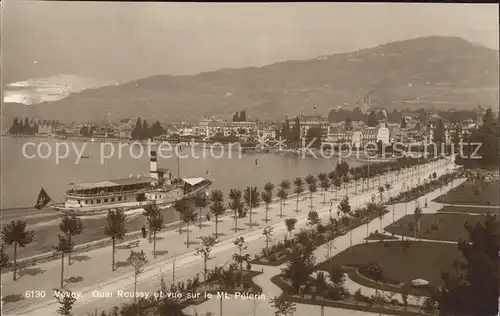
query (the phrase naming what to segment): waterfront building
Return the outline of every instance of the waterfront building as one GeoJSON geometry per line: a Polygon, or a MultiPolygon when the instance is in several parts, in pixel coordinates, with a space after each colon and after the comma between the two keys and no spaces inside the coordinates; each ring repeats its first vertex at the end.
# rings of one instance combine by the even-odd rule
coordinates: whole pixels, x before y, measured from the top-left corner
{"type": "Polygon", "coordinates": [[[449,135],[451,140],[455,139],[455,134],[460,133],[459,138],[462,141],[467,140],[474,130],[478,128],[478,126],[475,121],[471,119],[468,119],[463,121],[451,123],[447,125],[447,131],[449,135]]]}
{"type": "Polygon", "coordinates": [[[361,147],[363,134],[361,130],[357,130],[353,132],[352,137],[352,142],[351,142],[354,148],[358,149],[361,147]]]}
{"type": "Polygon", "coordinates": [[[116,134],[120,135],[119,131],[117,134],[114,130],[114,129],[106,127],[99,127],[94,130],[92,134],[92,137],[97,138],[102,138],[115,137],[116,134]]]}
{"type": "Polygon", "coordinates": [[[192,128],[183,128],[179,130],[178,133],[180,137],[192,137],[197,136],[196,134],[196,130],[192,128]]]}
{"type": "Polygon", "coordinates": [[[277,128],[273,125],[263,125],[261,124],[258,128],[258,136],[261,137],[265,139],[276,139],[276,130],[277,128]]]}
{"type": "Polygon", "coordinates": [[[69,126],[65,127],[66,133],[72,135],[80,135],[81,128],[85,125],[82,124],[74,123],[69,126]]]}
{"type": "Polygon", "coordinates": [[[386,145],[389,145],[391,141],[391,133],[388,127],[383,123],[376,127],[366,127],[360,131],[360,134],[355,134],[356,140],[353,135],[352,143],[356,143],[354,142],[364,145],[368,143],[376,143],[381,142],[386,145]]]}
{"type": "Polygon", "coordinates": [[[131,139],[131,135],[132,135],[133,128],[127,125],[123,126],[121,126],[118,128],[119,132],[119,137],[123,139],[131,139]]]}
{"type": "Polygon", "coordinates": [[[213,117],[204,117],[199,123],[197,128],[199,135],[208,138],[215,136],[217,134],[221,134],[225,136],[229,136],[232,135],[240,137],[246,137],[252,135],[257,135],[258,128],[256,122],[247,121],[241,122],[231,122],[220,119],[217,119],[213,117]]]}
{"type": "Polygon", "coordinates": [[[385,145],[389,145],[390,143],[390,133],[389,129],[384,125],[386,124],[381,124],[378,129],[377,131],[376,140],[377,144],[380,140],[381,143],[385,145]]]}
{"type": "MultiPolygon", "coordinates": [[[[300,125],[300,137],[305,138],[311,128],[321,128],[321,137],[323,141],[327,140],[329,136],[330,125],[326,117],[318,116],[307,116],[301,115],[298,117],[300,125]]],[[[296,120],[291,120],[291,126],[293,126],[293,122],[296,120]]]]}
{"type": "Polygon", "coordinates": [[[362,132],[362,144],[364,145],[368,143],[376,143],[377,141],[378,128],[376,127],[366,127],[362,132]]]}
{"type": "Polygon", "coordinates": [[[53,133],[53,129],[51,125],[38,125],[38,129],[37,134],[44,135],[52,135],[53,133]]]}
{"type": "Polygon", "coordinates": [[[329,142],[336,143],[350,143],[353,141],[353,137],[354,131],[350,130],[346,130],[342,127],[338,126],[334,126],[334,127],[330,126],[330,127],[327,139],[329,142]]]}

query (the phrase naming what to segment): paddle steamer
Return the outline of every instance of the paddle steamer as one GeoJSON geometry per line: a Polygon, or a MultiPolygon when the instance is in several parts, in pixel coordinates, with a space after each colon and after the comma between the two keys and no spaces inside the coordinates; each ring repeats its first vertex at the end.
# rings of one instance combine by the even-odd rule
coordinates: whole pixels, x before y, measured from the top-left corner
{"type": "Polygon", "coordinates": [[[152,149],[150,156],[150,172],[148,177],[140,176],[133,177],[131,174],[128,178],[81,183],[71,183],[66,191],[64,202],[55,204],[51,206],[54,210],[75,215],[85,215],[106,212],[110,209],[121,208],[128,210],[139,209],[144,205],[153,201],[160,207],[168,207],[176,201],[193,197],[200,192],[204,193],[208,187],[212,184],[211,180],[203,178],[173,178],[168,169],[157,168],[157,161],[156,150],[152,149]]]}

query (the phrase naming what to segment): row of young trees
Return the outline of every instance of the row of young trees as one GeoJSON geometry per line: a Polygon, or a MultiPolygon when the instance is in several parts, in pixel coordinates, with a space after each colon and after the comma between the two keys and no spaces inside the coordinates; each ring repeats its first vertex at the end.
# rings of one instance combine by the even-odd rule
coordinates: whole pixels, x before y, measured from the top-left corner
{"type": "MultiPolygon", "coordinates": [[[[13,256],[13,263],[5,252],[3,244],[0,252],[0,269],[12,267],[13,269],[13,280],[17,280],[17,251],[18,247],[24,248],[33,241],[35,237],[35,231],[27,229],[27,222],[18,220],[17,221],[13,221],[3,227],[2,232],[2,239],[4,244],[11,245],[14,247],[13,256]]],[[[64,260],[66,253],[68,256],[68,264],[71,265],[71,253],[74,248],[74,243],[71,237],[81,234],[83,230],[83,225],[80,219],[74,216],[65,215],[61,220],[59,227],[61,232],[58,236],[58,244],[54,246],[55,251],[61,255],[61,272],[60,287],[63,288],[64,276],[64,260]]]]}
{"type": "MultiPolygon", "coordinates": [[[[304,178],[297,177],[293,182],[294,188],[290,193],[292,187],[290,180],[284,180],[279,183],[276,195],[279,199],[280,211],[278,216],[283,217],[283,207],[292,192],[296,195],[296,212],[298,212],[299,196],[307,189],[310,195],[311,209],[313,204],[313,195],[320,187],[323,191],[323,203],[326,203],[326,192],[333,186],[336,190],[336,199],[338,199],[338,193],[343,185],[347,195],[350,181],[354,180],[354,189],[357,194],[359,180],[364,179],[362,190],[366,181],[366,189],[370,189],[370,178],[378,175],[379,183],[379,191],[384,189],[381,179],[381,175],[390,170],[397,170],[423,164],[429,160],[404,157],[392,162],[378,163],[367,166],[350,167],[346,161],[339,162],[331,173],[319,173],[317,177],[310,175],[304,178]]],[[[248,226],[254,226],[251,209],[259,206],[261,202],[265,203],[265,222],[269,221],[268,213],[269,207],[273,200],[275,185],[271,183],[265,183],[263,192],[258,192],[257,186],[249,186],[242,192],[237,189],[231,189],[229,193],[229,203],[225,206],[223,192],[217,189],[208,194],[203,193],[197,195],[191,200],[182,200],[175,203],[173,207],[179,212],[181,221],[187,226],[187,239],[186,244],[189,248],[189,225],[193,223],[198,219],[199,227],[203,226],[202,209],[209,206],[208,220],[211,215],[215,217],[215,236],[218,236],[218,227],[219,217],[223,216],[229,208],[233,213],[235,231],[241,230],[238,224],[239,219],[249,216],[248,226]],[[198,208],[198,216],[195,212],[194,208],[198,208]]],[[[390,186],[386,181],[385,187],[389,190],[390,186]]],[[[179,235],[182,231],[179,226],[179,235]]],[[[371,187],[375,185],[372,180],[371,187]]]]}
{"type": "MultiPolygon", "coordinates": [[[[216,218],[216,231],[213,239],[208,239],[201,244],[205,247],[212,247],[218,235],[217,227],[218,217],[224,214],[223,193],[219,190],[213,190],[210,195],[200,194],[193,200],[180,201],[173,206],[181,213],[181,220],[188,225],[187,233],[188,235],[186,244],[189,248],[189,224],[194,222],[196,218],[192,206],[200,207],[200,225],[202,225],[201,218],[201,209],[210,204],[210,211],[216,218]]],[[[258,206],[261,200],[266,203],[266,221],[274,185],[267,183],[264,188],[264,192],[259,194],[256,187],[248,187],[243,194],[237,190],[230,192],[230,207],[235,213],[235,230],[238,230],[237,218],[245,217],[248,211],[250,218],[249,226],[252,226],[251,209],[258,206]]],[[[71,237],[82,233],[83,227],[79,218],[66,216],[62,220],[60,228],[63,234],[59,236],[59,243],[55,248],[61,255],[62,260],[61,271],[61,287],[63,287],[64,265],[64,257],[67,253],[71,265],[71,253],[75,247],[71,237]]],[[[17,246],[24,247],[34,239],[34,232],[26,230],[26,222],[18,221],[4,227],[2,234],[5,244],[14,245],[14,253],[16,253],[17,246]]],[[[125,224],[125,215],[121,209],[108,211],[107,224],[104,230],[106,235],[111,238],[113,246],[112,257],[112,270],[115,269],[114,259],[115,247],[115,242],[124,238],[126,233],[125,224]]],[[[150,203],[145,208],[144,214],[147,220],[150,239],[153,243],[153,256],[156,256],[156,235],[164,226],[162,214],[154,203],[150,203]]],[[[328,175],[323,173],[318,175],[317,179],[311,175],[305,178],[305,182],[309,187],[311,202],[313,193],[317,191],[317,180],[326,192],[332,183],[328,175]]],[[[356,169],[351,167],[345,162],[340,162],[332,173],[333,183],[337,186],[339,179],[345,179],[350,173],[354,173],[356,169]]],[[[283,206],[288,196],[291,186],[289,181],[285,180],[280,183],[277,195],[280,199],[280,216],[282,216],[283,206]]],[[[304,190],[304,181],[298,177],[294,182],[295,187],[294,192],[299,196],[304,190]]],[[[9,261],[7,256],[7,260],[2,259],[2,267],[7,266],[9,261]]],[[[16,271],[16,259],[14,255],[14,278],[16,271]]],[[[2,247],[2,258],[6,257],[2,247]]],[[[246,254],[240,252],[240,255],[246,258],[246,254]]],[[[377,170],[377,165],[373,165],[372,169],[377,170]]],[[[207,253],[206,248],[205,251],[201,250],[200,254],[207,253]]],[[[405,166],[404,162],[400,162],[400,166],[405,166]]],[[[385,167],[379,171],[388,171],[385,167]]],[[[405,163],[411,164],[415,161],[405,163]]],[[[288,224],[293,220],[289,219],[288,224]]],[[[205,258],[209,259],[209,255],[205,258]]]]}
{"type": "MultiPolygon", "coordinates": [[[[373,164],[371,167],[365,166],[350,168],[347,162],[343,161],[337,164],[335,170],[328,174],[320,173],[317,178],[311,175],[307,176],[304,180],[297,178],[293,181],[298,213],[299,195],[304,192],[306,183],[310,193],[311,207],[313,202],[312,198],[314,193],[318,191],[318,184],[325,192],[332,186],[337,187],[337,194],[343,183],[347,193],[348,184],[352,178],[355,182],[355,191],[358,187],[356,181],[363,177],[367,179],[369,187],[369,177],[382,174],[390,169],[398,169],[424,163],[424,161],[405,157],[394,162],[373,164]]],[[[253,226],[251,209],[259,206],[262,200],[266,205],[266,221],[268,221],[269,204],[273,201],[274,184],[268,182],[264,187],[264,191],[260,194],[256,186],[249,186],[242,192],[236,189],[232,189],[229,194],[230,202],[228,206],[234,213],[235,231],[239,230],[238,225],[238,219],[249,216],[248,226],[253,226]]],[[[198,194],[193,200],[182,200],[175,203],[174,207],[180,214],[181,221],[188,225],[186,246],[189,247],[189,225],[195,221],[197,217],[194,211],[194,207],[199,207],[199,225],[202,226],[202,208],[209,206],[210,212],[215,218],[215,235],[218,236],[218,219],[226,212],[227,208],[224,204],[223,192],[219,190],[213,190],[210,195],[198,194]]],[[[4,226],[2,233],[4,244],[14,245],[14,280],[16,275],[16,263],[17,247],[24,247],[33,241],[34,231],[26,230],[26,221],[17,221],[4,226]]],[[[56,250],[62,254],[62,259],[64,262],[64,254],[69,254],[73,251],[74,245],[71,237],[80,234],[83,229],[80,218],[64,216],[60,227],[63,234],[59,236],[59,243],[56,250]]],[[[111,238],[113,250],[112,255],[112,271],[115,267],[114,262],[115,245],[116,240],[123,239],[126,233],[125,224],[125,215],[121,209],[109,211],[107,217],[107,225],[104,229],[106,235],[111,238]]],[[[150,203],[145,206],[144,216],[146,216],[150,239],[153,243],[153,256],[156,256],[156,234],[164,227],[164,218],[155,203],[150,203]]],[[[290,181],[284,179],[279,185],[277,196],[280,200],[280,216],[283,217],[283,206],[290,193],[291,185],[290,181]]],[[[2,249],[2,258],[6,256],[2,249]]],[[[4,263],[1,267],[7,267],[4,263]]],[[[183,232],[180,227],[179,233],[183,232]]]]}
{"type": "MultiPolygon", "coordinates": [[[[247,285],[243,280],[245,274],[244,269],[245,262],[247,270],[251,269],[250,260],[250,256],[247,250],[248,244],[243,237],[238,237],[233,241],[236,251],[232,256],[233,262],[226,271],[221,267],[216,267],[209,270],[206,263],[213,258],[211,254],[214,246],[218,241],[216,235],[200,236],[201,246],[196,249],[196,254],[204,259],[205,264],[203,269],[204,281],[200,283],[197,276],[193,279],[189,279],[187,283],[181,282],[171,284],[170,292],[196,291],[196,289],[202,288],[210,283],[217,283],[224,288],[232,288],[238,276],[239,285],[244,290],[247,285]],[[240,273],[234,273],[237,268],[240,273]]],[[[108,313],[102,311],[99,316],[118,316],[141,315],[148,315],[153,312],[159,315],[164,315],[179,316],[184,315],[182,312],[184,298],[178,299],[163,295],[169,291],[166,286],[165,280],[162,275],[160,283],[160,289],[155,293],[159,294],[148,299],[134,297],[133,302],[125,304],[120,307],[116,306],[108,313]]],[[[134,292],[137,292],[137,280],[139,276],[144,270],[145,265],[149,262],[144,251],[131,251],[127,259],[127,263],[134,269],[134,292]]],[[[60,303],[59,314],[68,316],[72,315],[73,304],[77,301],[70,295],[61,295],[56,297],[60,303]]],[[[209,316],[214,314],[208,313],[203,315],[209,316]]],[[[94,315],[98,316],[97,311],[94,315]]],[[[63,290],[70,293],[70,291],[63,290]]]]}
{"type": "MultiPolygon", "coordinates": [[[[372,201],[368,203],[365,207],[352,210],[347,196],[344,197],[338,207],[339,222],[330,215],[330,224],[323,226],[317,212],[311,210],[308,215],[308,224],[315,228],[308,231],[301,231],[296,237],[296,242],[291,244],[293,245],[300,243],[303,247],[299,247],[292,246],[290,258],[287,262],[287,266],[283,269],[282,276],[290,281],[294,293],[298,294],[300,289],[306,290],[310,287],[316,288],[312,296],[319,295],[337,300],[348,293],[343,286],[343,272],[338,268],[333,268],[330,273],[331,283],[333,286],[326,283],[323,275],[320,272],[311,284],[310,274],[315,270],[314,256],[311,254],[315,244],[321,244],[325,242],[324,237],[325,230],[339,231],[340,224],[348,228],[354,220],[360,222],[363,217],[379,217],[382,231],[382,219],[384,215],[389,210],[383,204],[385,200],[383,195],[384,191],[389,192],[392,188],[391,183],[386,183],[385,186],[379,186],[378,191],[380,200],[376,203],[375,195],[372,196],[372,201]]],[[[284,222],[290,235],[295,228],[296,219],[290,218],[284,222]]],[[[381,271],[376,263],[370,263],[367,268],[370,277],[378,271],[380,276],[381,271]]],[[[269,247],[267,241],[268,237],[265,229],[263,233],[266,237],[266,246],[262,251],[265,256],[269,255],[269,247]]],[[[287,308],[284,300],[279,300],[280,304],[275,306],[278,312],[281,308],[287,308]]],[[[345,174],[348,167],[337,166],[337,172],[345,174]]],[[[325,176],[320,174],[317,177],[324,180],[325,176]]],[[[367,237],[368,235],[368,225],[369,221],[367,221],[367,237]]],[[[312,177],[309,178],[308,182],[312,182],[312,177]]],[[[326,247],[331,243],[328,241],[326,247]]],[[[387,199],[390,200],[390,193],[387,199]]],[[[283,245],[287,245],[286,240],[283,245]]],[[[418,207],[415,212],[418,213],[418,207]]]]}
{"type": "MultiPolygon", "coordinates": [[[[445,286],[441,288],[431,288],[431,297],[426,299],[424,309],[431,313],[437,311],[442,315],[493,315],[498,312],[499,285],[500,280],[498,268],[499,261],[498,250],[500,246],[500,223],[493,216],[487,215],[484,221],[476,223],[474,227],[466,224],[465,228],[469,234],[469,241],[462,240],[457,244],[465,261],[454,265],[454,270],[442,274],[445,286]]],[[[344,273],[338,268],[333,266],[330,275],[332,286],[324,282],[324,276],[319,272],[315,279],[309,278],[315,270],[315,259],[312,253],[313,247],[307,247],[309,241],[314,240],[314,233],[303,231],[302,234],[306,234],[305,238],[297,235],[297,241],[307,246],[302,248],[292,247],[291,256],[281,274],[283,278],[288,279],[293,289],[291,293],[300,294],[300,289],[307,291],[312,287],[316,290],[310,295],[320,295],[337,300],[344,294],[342,282],[338,277],[344,273]]],[[[389,186],[385,188],[379,187],[380,199],[379,203],[375,203],[375,198],[363,208],[352,211],[346,196],[338,206],[342,222],[359,219],[364,215],[381,217],[388,211],[383,204],[383,191],[390,190],[389,186]]],[[[384,279],[381,267],[375,262],[369,262],[364,269],[364,275],[377,282],[384,279]]],[[[414,213],[417,227],[415,231],[419,230],[419,219],[423,213],[420,205],[416,204],[414,213]]],[[[318,225],[316,230],[320,233],[325,229],[320,229],[317,218],[311,211],[309,217],[309,223],[318,225]]],[[[408,292],[401,292],[402,300],[407,304],[408,292]]],[[[287,226],[289,231],[293,230],[294,222],[287,226]]],[[[285,302],[281,298],[281,303],[285,302]]]]}
{"type": "MultiPolygon", "coordinates": [[[[329,272],[330,286],[325,280],[326,276],[319,272],[315,279],[309,278],[316,266],[315,259],[312,253],[313,248],[307,246],[313,236],[306,232],[300,232],[296,237],[298,242],[307,247],[293,249],[291,257],[283,271],[282,276],[289,279],[296,294],[302,288],[309,292],[310,286],[314,288],[313,296],[320,295],[337,300],[349,294],[344,285],[343,271],[338,267],[332,267],[329,272]]],[[[474,285],[457,281],[457,276],[444,273],[445,284],[450,284],[454,286],[452,290],[445,288],[433,294],[433,299],[438,300],[441,312],[444,316],[450,314],[446,309],[454,308],[451,314],[457,315],[491,315],[493,299],[498,297],[498,287],[494,287],[499,277],[487,281],[479,274],[473,274],[474,285]],[[478,290],[474,286],[485,283],[487,296],[478,301],[483,295],[476,295],[478,290]],[[471,299],[467,296],[475,294],[474,298],[475,308],[464,299],[471,299]],[[456,307],[456,300],[464,301],[460,307],[456,307]]],[[[467,228],[471,235],[475,235],[475,242],[461,242],[460,248],[467,249],[468,256],[472,261],[476,256],[485,257],[481,255],[483,251],[489,252],[485,260],[479,262],[476,267],[486,268],[488,273],[492,272],[494,277],[496,273],[490,268],[495,266],[494,261],[499,262],[494,251],[498,245],[497,228],[492,223],[490,218],[484,224],[480,223],[473,229],[467,228]],[[486,227],[483,231],[482,227],[486,227]]],[[[381,195],[379,203],[369,202],[365,208],[352,211],[348,199],[344,198],[339,207],[339,213],[350,220],[369,214],[381,217],[384,213],[381,203],[383,199],[381,195]]],[[[250,257],[246,250],[247,244],[243,238],[239,237],[234,242],[237,251],[233,255],[234,264],[239,267],[240,285],[243,281],[243,264],[249,262],[250,257]]],[[[203,242],[201,247],[197,249],[197,253],[205,259],[204,275],[207,275],[206,261],[211,259],[211,252],[217,240],[215,235],[200,237],[203,242]]],[[[271,303],[278,315],[286,315],[293,312],[295,308],[294,304],[284,299],[274,298],[271,303]]],[[[363,270],[366,276],[376,281],[383,279],[383,273],[380,266],[375,262],[370,262],[363,270]]],[[[222,286],[227,286],[232,283],[234,276],[231,272],[232,268],[227,271],[220,270],[217,278],[222,286]]],[[[317,231],[320,232],[320,222],[316,212],[310,211],[308,221],[311,226],[315,225],[317,231]]],[[[263,229],[263,234],[266,238],[266,249],[273,231],[269,226],[263,229]]],[[[287,229],[290,233],[295,227],[294,217],[286,220],[287,229]]],[[[332,227],[339,228],[334,219],[330,220],[332,227]]],[[[407,294],[402,292],[403,301],[407,301],[407,294]]],[[[461,269],[465,269],[466,265],[460,265],[461,269]]],[[[170,302],[171,306],[178,303],[170,302]]],[[[359,292],[354,294],[359,297],[359,292]]]]}
{"type": "MultiPolygon", "coordinates": [[[[207,281],[214,279],[214,273],[210,274],[206,263],[213,258],[211,254],[213,248],[218,241],[217,233],[205,236],[199,237],[201,241],[201,246],[196,249],[196,254],[204,259],[204,266],[203,270],[204,280],[207,281]]],[[[239,268],[239,284],[243,285],[244,267],[245,262],[249,270],[250,268],[250,255],[247,251],[248,244],[242,236],[235,238],[233,243],[236,248],[236,252],[231,256],[234,262],[234,266],[239,268]]],[[[136,252],[132,251],[127,261],[134,267],[135,285],[137,284],[137,277],[142,271],[144,266],[148,261],[143,252],[136,252]]],[[[231,284],[234,277],[233,268],[232,266],[226,271],[219,269],[213,269],[218,276],[216,277],[220,282],[222,286],[227,286],[231,284]]],[[[294,305],[278,299],[274,299],[272,304],[278,309],[284,309],[289,310],[294,305]]],[[[133,305],[122,306],[119,314],[117,308],[113,311],[117,314],[111,314],[111,315],[129,315],[124,313],[129,310],[133,305]]],[[[266,238],[267,244],[272,236],[272,227],[267,227],[263,229],[263,234],[266,238]]],[[[296,218],[290,218],[286,220],[287,229],[291,232],[296,222],[296,218]]],[[[319,224],[319,217],[310,215],[316,212],[311,211],[309,216],[311,225],[319,224]]],[[[171,301],[170,306],[171,310],[177,310],[180,306],[179,302],[171,301]]],[[[149,309],[153,306],[165,306],[160,302],[150,302],[146,305],[149,309]]],[[[66,303],[66,310],[70,310],[74,301],[68,302],[61,301],[62,306],[66,303]]],[[[209,197],[206,201],[213,201],[214,204],[221,199],[209,197]]],[[[185,204],[183,208],[178,207],[178,210],[182,210],[181,217],[182,213],[189,209],[185,204]]],[[[135,308],[145,307],[139,305],[143,304],[134,300],[135,308]]],[[[286,187],[286,184],[281,184],[280,187],[286,187]]],[[[270,190],[269,183],[266,190],[270,190]]],[[[110,315],[102,312],[101,315],[110,315]]],[[[65,298],[66,301],[71,300],[65,298]]]]}
{"type": "MultiPolygon", "coordinates": [[[[291,280],[293,287],[297,290],[309,282],[308,276],[314,271],[315,267],[314,257],[312,254],[312,249],[305,251],[294,251],[292,254],[293,259],[289,261],[286,267],[283,271],[283,275],[291,280]]],[[[343,199],[339,206],[339,211],[342,215],[342,218],[355,219],[365,213],[374,214],[380,218],[387,210],[382,206],[384,187],[379,187],[380,203],[376,203],[372,200],[364,209],[359,209],[352,211],[347,197],[343,199]]],[[[332,268],[330,274],[333,288],[325,284],[323,275],[318,275],[313,285],[320,295],[345,295],[343,284],[343,279],[341,270],[332,268]]],[[[240,237],[233,242],[238,251],[233,254],[233,259],[240,270],[240,284],[242,283],[243,269],[243,264],[249,262],[250,257],[246,250],[246,243],[244,239],[240,237]]],[[[197,254],[204,258],[205,263],[204,268],[204,274],[206,279],[207,271],[206,262],[211,259],[211,252],[217,240],[217,234],[199,238],[202,240],[202,246],[197,249],[197,254]]],[[[275,298],[272,301],[272,306],[276,308],[278,314],[284,312],[285,314],[293,312],[295,308],[294,304],[283,299],[275,298]]],[[[372,262],[367,266],[367,273],[370,272],[369,277],[375,279],[382,273],[378,265],[372,262]]],[[[317,212],[310,211],[308,218],[309,224],[318,226],[320,222],[317,212]]],[[[266,248],[269,248],[269,241],[272,235],[272,227],[265,227],[262,233],[266,239],[266,248]]],[[[296,219],[292,218],[288,218],[285,222],[288,232],[291,233],[295,227],[296,219]]],[[[222,271],[221,276],[221,283],[230,279],[230,273],[222,271]]],[[[222,201],[220,197],[214,198],[205,196],[207,201],[205,204],[212,200],[212,204],[222,201]]],[[[275,187],[269,183],[265,187],[263,194],[272,191],[275,187]]],[[[231,196],[236,197],[231,201],[238,201],[239,194],[232,192],[231,196]]],[[[495,291],[493,287],[489,287],[488,293],[495,295],[495,291]]],[[[313,183],[315,178],[311,176],[305,183],[313,183]]],[[[283,182],[279,184],[280,189],[284,187],[291,187],[283,182]]],[[[240,207],[233,207],[237,210],[241,209],[241,204],[234,202],[234,205],[240,205],[240,207]]],[[[390,190],[390,186],[386,185],[385,190],[390,190]]],[[[306,238],[298,238],[303,241],[310,237],[306,236],[306,238]]],[[[446,299],[451,300],[447,291],[446,299]]],[[[493,279],[489,284],[495,284],[493,279]]],[[[417,207],[414,214],[418,214],[417,207]]],[[[318,178],[324,178],[324,176],[318,176],[318,178]]],[[[218,193],[214,195],[221,196],[218,193]]],[[[443,300],[446,298],[439,298],[443,300]]]]}
{"type": "MultiPolygon", "coordinates": [[[[2,230],[2,236],[3,244],[11,245],[14,247],[12,264],[2,245],[0,256],[1,258],[1,268],[13,267],[13,279],[16,280],[17,274],[17,253],[18,247],[25,247],[33,241],[35,236],[34,230],[29,230],[25,221],[17,220],[5,225],[2,230]]],[[[60,285],[63,289],[64,271],[64,260],[66,254],[68,257],[68,265],[72,265],[71,258],[71,254],[74,250],[75,245],[73,237],[82,233],[84,228],[82,221],[79,217],[66,215],[61,218],[61,222],[59,226],[61,232],[58,236],[58,244],[53,247],[61,256],[61,276],[60,285]]],[[[124,238],[127,231],[125,225],[125,221],[126,217],[122,209],[109,210],[106,218],[107,224],[104,228],[104,234],[112,239],[112,270],[115,270],[115,253],[116,241],[124,238]]],[[[146,204],[144,215],[146,218],[152,241],[154,242],[153,257],[156,253],[156,233],[160,231],[164,226],[163,216],[155,203],[146,204]]]]}
{"type": "MultiPolygon", "coordinates": [[[[179,212],[181,221],[186,225],[187,237],[186,244],[189,248],[189,226],[198,219],[198,223],[201,228],[203,220],[202,213],[203,208],[209,207],[208,220],[212,214],[215,218],[215,236],[217,236],[219,219],[229,208],[233,213],[235,231],[242,230],[238,225],[238,220],[248,216],[249,220],[246,225],[251,226],[256,225],[252,220],[252,208],[258,207],[261,202],[265,203],[265,222],[269,221],[268,214],[270,204],[273,200],[273,192],[276,186],[271,183],[265,183],[263,192],[259,192],[256,186],[249,186],[243,192],[237,189],[231,189],[229,193],[229,203],[225,206],[223,192],[217,189],[213,190],[209,194],[201,193],[196,195],[193,199],[177,201],[172,207],[179,212]],[[198,214],[195,213],[195,208],[198,208],[198,214]]],[[[307,176],[304,180],[298,176],[293,182],[293,192],[296,196],[296,212],[298,212],[298,204],[300,195],[307,189],[310,193],[311,207],[313,203],[313,195],[320,188],[325,192],[332,187],[336,187],[336,199],[343,184],[347,196],[349,182],[354,179],[354,187],[357,195],[358,181],[362,178],[367,182],[366,189],[370,187],[370,177],[379,176],[379,187],[381,183],[381,175],[390,170],[395,170],[425,163],[425,159],[416,159],[405,157],[392,162],[372,164],[370,167],[362,166],[350,168],[347,162],[343,161],[337,164],[335,170],[327,174],[323,173],[318,174],[317,178],[312,175],[307,176]]],[[[284,180],[279,183],[276,195],[279,199],[280,209],[279,217],[283,217],[283,207],[290,193],[291,185],[290,180],[284,180]]],[[[323,203],[326,203],[326,194],[323,194],[324,198],[323,203]]],[[[182,233],[181,226],[178,234],[182,233]]]]}

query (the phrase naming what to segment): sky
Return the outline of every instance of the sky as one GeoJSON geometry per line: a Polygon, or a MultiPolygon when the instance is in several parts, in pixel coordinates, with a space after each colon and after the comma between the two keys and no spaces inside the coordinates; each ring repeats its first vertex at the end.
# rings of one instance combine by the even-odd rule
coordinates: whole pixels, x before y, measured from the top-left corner
{"type": "Polygon", "coordinates": [[[151,3],[47,2],[4,0],[2,16],[2,78],[4,83],[60,74],[70,74],[121,82],[158,74],[191,74],[231,67],[260,66],[280,61],[303,59],[373,47],[387,42],[431,35],[457,36],[498,50],[498,4],[446,4],[344,3],[233,3],[151,3]]]}

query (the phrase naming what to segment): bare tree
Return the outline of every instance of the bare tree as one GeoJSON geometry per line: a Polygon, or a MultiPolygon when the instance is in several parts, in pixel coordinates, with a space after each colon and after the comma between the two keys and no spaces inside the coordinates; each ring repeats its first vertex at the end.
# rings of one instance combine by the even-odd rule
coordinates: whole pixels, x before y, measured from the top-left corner
{"type": "Polygon", "coordinates": [[[196,255],[197,255],[203,258],[204,262],[204,278],[206,282],[208,270],[207,267],[207,262],[212,259],[214,258],[210,256],[210,255],[214,245],[215,245],[217,241],[217,237],[213,235],[198,237],[202,241],[202,245],[201,247],[196,249],[196,255]]]}
{"type": "Polygon", "coordinates": [[[131,251],[129,257],[128,256],[127,261],[134,269],[134,301],[135,305],[137,303],[137,299],[136,295],[137,291],[137,281],[138,275],[142,273],[144,269],[144,267],[148,262],[148,261],[145,254],[142,250],[139,252],[131,251]]]}
{"type": "Polygon", "coordinates": [[[264,228],[262,234],[264,235],[266,244],[266,252],[269,248],[269,243],[272,239],[273,229],[273,227],[269,226],[264,228]]]}

